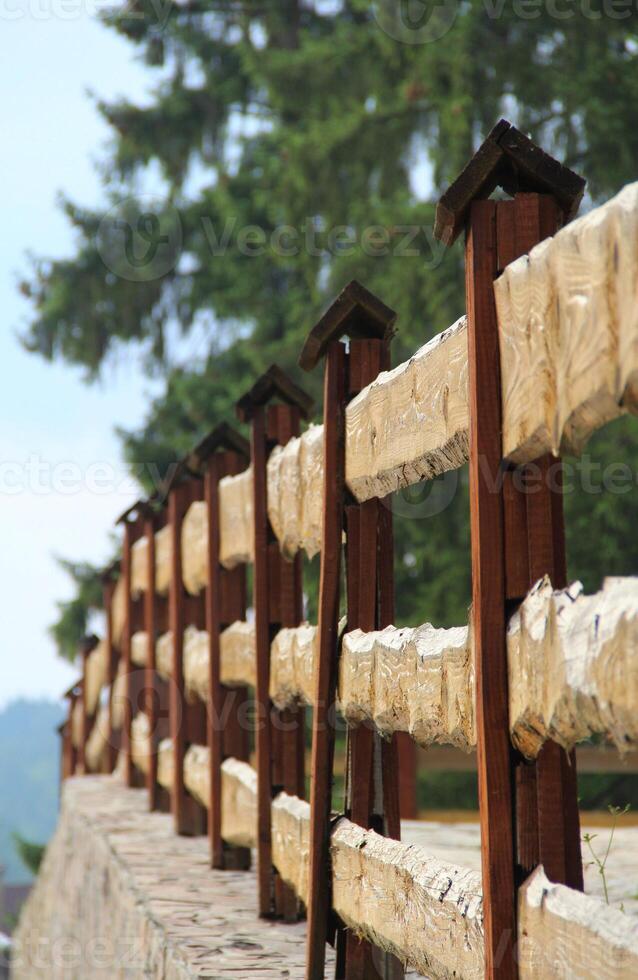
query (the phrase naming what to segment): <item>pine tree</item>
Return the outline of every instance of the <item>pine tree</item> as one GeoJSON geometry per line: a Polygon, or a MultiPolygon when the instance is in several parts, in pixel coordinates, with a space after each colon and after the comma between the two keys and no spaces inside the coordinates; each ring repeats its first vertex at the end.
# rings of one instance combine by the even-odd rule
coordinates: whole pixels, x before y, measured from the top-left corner
{"type": "MultiPolygon", "coordinates": [[[[588,177],[591,203],[636,177],[638,131],[633,119],[638,93],[638,13],[613,18],[602,4],[555,9],[490,0],[480,4],[444,4],[454,21],[435,41],[420,44],[397,19],[398,0],[345,0],[331,4],[297,0],[238,0],[176,3],[143,0],[105,15],[106,26],[128,39],[147,64],[154,86],[151,101],[140,107],[125,99],[96,106],[114,132],[112,151],[104,164],[105,208],[91,212],[68,200],[63,203],[80,243],[72,260],[36,259],[24,291],[33,299],[33,317],[24,340],[31,351],[82,366],[90,381],[121,351],[138,350],[148,370],[165,374],[166,384],[140,431],[121,433],[130,462],[168,465],[219,419],[232,417],[233,402],[272,360],[319,394],[319,376],[300,377],[295,364],[304,337],[323,306],[347,280],[357,277],[399,313],[394,359],[402,359],[464,312],[461,247],[444,252],[431,239],[434,201],[502,113],[552,153],[588,177]],[[207,351],[198,364],[178,362],[169,338],[196,329],[206,338],[207,351]],[[151,164],[161,172],[161,188],[151,205],[143,196],[151,164]]],[[[427,518],[434,506],[404,493],[395,508],[419,518],[397,520],[398,613],[404,621],[463,622],[469,597],[467,500],[462,481],[445,511],[427,518]]],[[[603,565],[592,534],[583,535],[591,505],[580,494],[567,502],[573,515],[572,552],[594,580],[603,565]]],[[[598,514],[612,550],[627,542],[607,495],[598,514]]],[[[601,436],[600,444],[612,460],[621,437],[635,460],[637,436],[618,429],[601,436]]],[[[616,566],[635,567],[633,554],[616,566]]]]}

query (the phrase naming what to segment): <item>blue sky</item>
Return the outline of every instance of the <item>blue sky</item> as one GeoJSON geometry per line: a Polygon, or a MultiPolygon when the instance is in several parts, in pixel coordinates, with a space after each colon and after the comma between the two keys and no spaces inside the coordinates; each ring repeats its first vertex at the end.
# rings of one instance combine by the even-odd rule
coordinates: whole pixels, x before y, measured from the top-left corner
{"type": "Polygon", "coordinates": [[[1,473],[0,482],[0,536],[3,558],[0,569],[4,646],[0,676],[0,707],[17,696],[58,696],[73,678],[74,672],[59,660],[45,629],[55,616],[55,601],[70,594],[69,582],[56,565],[53,555],[100,561],[108,555],[113,520],[133,497],[134,489],[125,476],[114,426],[140,424],[153,387],[132,358],[108,369],[104,384],[87,387],[76,370],[47,363],[21,349],[16,336],[28,313],[28,306],[16,290],[16,276],[26,267],[25,250],[56,257],[71,253],[72,237],[66,221],[55,205],[59,189],[81,204],[95,205],[103,195],[93,162],[100,158],[108,133],[86,94],[87,87],[104,98],[124,93],[135,98],[143,97],[149,76],[128,43],[100,25],[84,2],[66,6],[53,0],[15,0],[0,16],[0,76],[3,94],[3,150],[0,213],[3,228],[0,238],[0,360],[3,380],[0,389],[1,473]]]}

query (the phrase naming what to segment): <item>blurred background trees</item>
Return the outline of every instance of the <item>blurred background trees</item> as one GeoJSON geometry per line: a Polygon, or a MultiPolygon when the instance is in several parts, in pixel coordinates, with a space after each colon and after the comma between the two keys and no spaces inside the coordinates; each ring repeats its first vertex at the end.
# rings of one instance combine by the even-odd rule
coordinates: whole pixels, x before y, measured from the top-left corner
{"type": "MultiPolygon", "coordinates": [[[[95,102],[112,129],[112,142],[102,161],[104,208],[92,213],[70,199],[61,202],[78,238],[74,258],[36,257],[22,289],[32,300],[33,317],[22,341],[37,355],[82,366],[90,384],[112,358],[135,356],[164,381],[164,393],[151,404],[142,426],[120,433],[128,462],[165,468],[222,418],[233,420],[235,400],[273,360],[318,396],[321,372],[303,377],[295,365],[304,337],[324,306],[350,278],[358,278],[399,313],[393,357],[396,364],[465,312],[461,246],[444,252],[431,236],[435,200],[502,114],[560,159],[588,178],[587,208],[638,176],[638,131],[634,118],[638,95],[638,14],[630,6],[610,16],[608,4],[528,5],[491,2],[442,6],[456,15],[448,31],[430,43],[405,43],[388,34],[389,0],[184,0],[135,0],[104,15],[105,28],[120,33],[148,66],[150,92],[145,104],[95,102]],[[143,239],[172,242],[173,258],[167,264],[159,249],[141,268],[122,255],[123,227],[136,228],[143,239]]],[[[402,494],[395,500],[398,622],[449,625],[465,621],[470,596],[467,501],[464,472],[402,494]]],[[[570,573],[595,589],[603,573],[636,571],[638,540],[626,532],[638,519],[636,491],[619,496],[599,486],[600,492],[567,495],[570,573]]],[[[54,632],[62,654],[70,655],[86,628],[86,609],[99,600],[90,568],[68,568],[78,585],[77,598],[64,606],[54,632]]],[[[594,438],[592,451],[602,466],[617,459],[638,459],[636,429],[619,422],[594,438]]]]}

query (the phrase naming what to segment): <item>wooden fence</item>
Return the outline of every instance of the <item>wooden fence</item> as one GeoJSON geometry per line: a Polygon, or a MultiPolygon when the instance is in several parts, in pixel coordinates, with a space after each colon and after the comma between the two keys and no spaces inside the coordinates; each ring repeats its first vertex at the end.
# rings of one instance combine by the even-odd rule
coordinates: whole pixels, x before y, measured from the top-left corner
{"type": "Polygon", "coordinates": [[[608,579],[596,596],[567,583],[559,452],[579,453],[591,432],[625,412],[638,414],[638,183],[583,218],[573,221],[585,183],[505,122],[499,123],[438,205],[435,234],[449,245],[465,230],[467,315],[390,371],[394,312],[356,281],[347,286],[309,334],[299,362],[308,371],[324,361],[323,425],[299,429],[313,408],[306,394],[272,366],[239,402],[238,415],[251,428],[251,443],[223,423],[179,464],[163,497],[139,502],[120,517],[124,532],[121,565],[105,572],[106,637],[85,645],[82,680],[69,693],[69,717],[63,729],[63,773],[121,770],[128,786],[146,785],[151,809],[171,809],[178,834],[209,833],[213,868],[247,868],[256,849],[260,914],[292,920],[307,912],[307,978],[323,978],[326,941],[337,944],[337,977],[400,976],[405,965],[433,978],[627,977],[638,974],[638,925],[583,893],[574,745],[597,734],[624,753],[638,741],[638,579],[608,579]],[[392,515],[387,494],[468,462],[470,477],[473,599],[471,623],[451,629],[394,626],[392,515]],[[415,745],[477,750],[483,875],[435,860],[420,847],[400,843],[400,817],[413,816],[415,745]],[[304,623],[301,551],[321,556],[318,624],[304,623]],[[336,711],[348,722],[343,811],[332,810],[336,711]],[[305,709],[312,708],[310,799],[305,800],[305,709]],[[252,566],[254,618],[247,622],[246,570],[252,566]],[[497,186],[512,195],[505,201],[488,199],[497,186]]]}

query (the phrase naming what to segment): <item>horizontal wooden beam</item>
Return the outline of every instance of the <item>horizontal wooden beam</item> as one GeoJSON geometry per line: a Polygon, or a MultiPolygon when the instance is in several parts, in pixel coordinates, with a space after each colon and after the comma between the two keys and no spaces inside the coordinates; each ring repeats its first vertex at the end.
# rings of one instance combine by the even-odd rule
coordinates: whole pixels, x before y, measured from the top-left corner
{"type": "Polygon", "coordinates": [[[538,867],[519,891],[518,910],[518,967],[520,980],[562,980],[566,977],[594,977],[598,980],[620,980],[638,975],[638,920],[615,908],[609,907],[599,899],[551,882],[547,878],[542,867],[538,867]]]}
{"type": "MultiPolygon", "coordinates": [[[[606,579],[602,591],[587,597],[578,582],[564,590],[553,590],[547,578],[537,584],[510,620],[507,639],[509,668],[510,727],[513,744],[528,758],[535,758],[545,741],[552,740],[568,749],[595,735],[605,736],[622,754],[638,745],[638,666],[638,577],[606,579]]],[[[412,628],[389,627],[373,632],[352,631],[343,636],[337,697],[340,712],[353,726],[370,721],[383,735],[406,731],[420,746],[451,745],[468,752],[475,748],[474,658],[469,627],[439,629],[427,624],[412,628]]],[[[270,695],[279,710],[312,702],[318,628],[305,624],[279,631],[272,642],[270,695]]],[[[221,633],[221,682],[230,687],[255,686],[255,641],[253,624],[237,622],[221,633]]],[[[206,633],[189,626],[184,637],[185,684],[189,697],[208,698],[208,650],[206,633]]],[[[157,640],[157,669],[162,677],[170,677],[171,634],[164,634],[157,640]]],[[[602,752],[599,769],[592,760],[590,771],[611,771],[602,752]]],[[[145,656],[143,633],[131,646],[145,656]]],[[[617,771],[628,771],[619,759],[617,771]]]]}
{"type": "Polygon", "coordinates": [[[638,577],[605,579],[602,590],[586,596],[579,582],[564,590],[553,591],[547,578],[537,584],[510,620],[507,637],[510,689],[510,724],[513,743],[528,758],[535,757],[546,740],[551,739],[569,750],[578,742],[594,735],[605,735],[621,752],[638,742],[638,577]]]}
{"type": "Polygon", "coordinates": [[[503,455],[516,462],[529,462],[548,451],[579,454],[594,430],[627,411],[638,412],[638,336],[634,285],[638,276],[638,182],[625,187],[615,198],[570,224],[507,267],[495,284],[500,341],[503,407],[503,455]]]}

